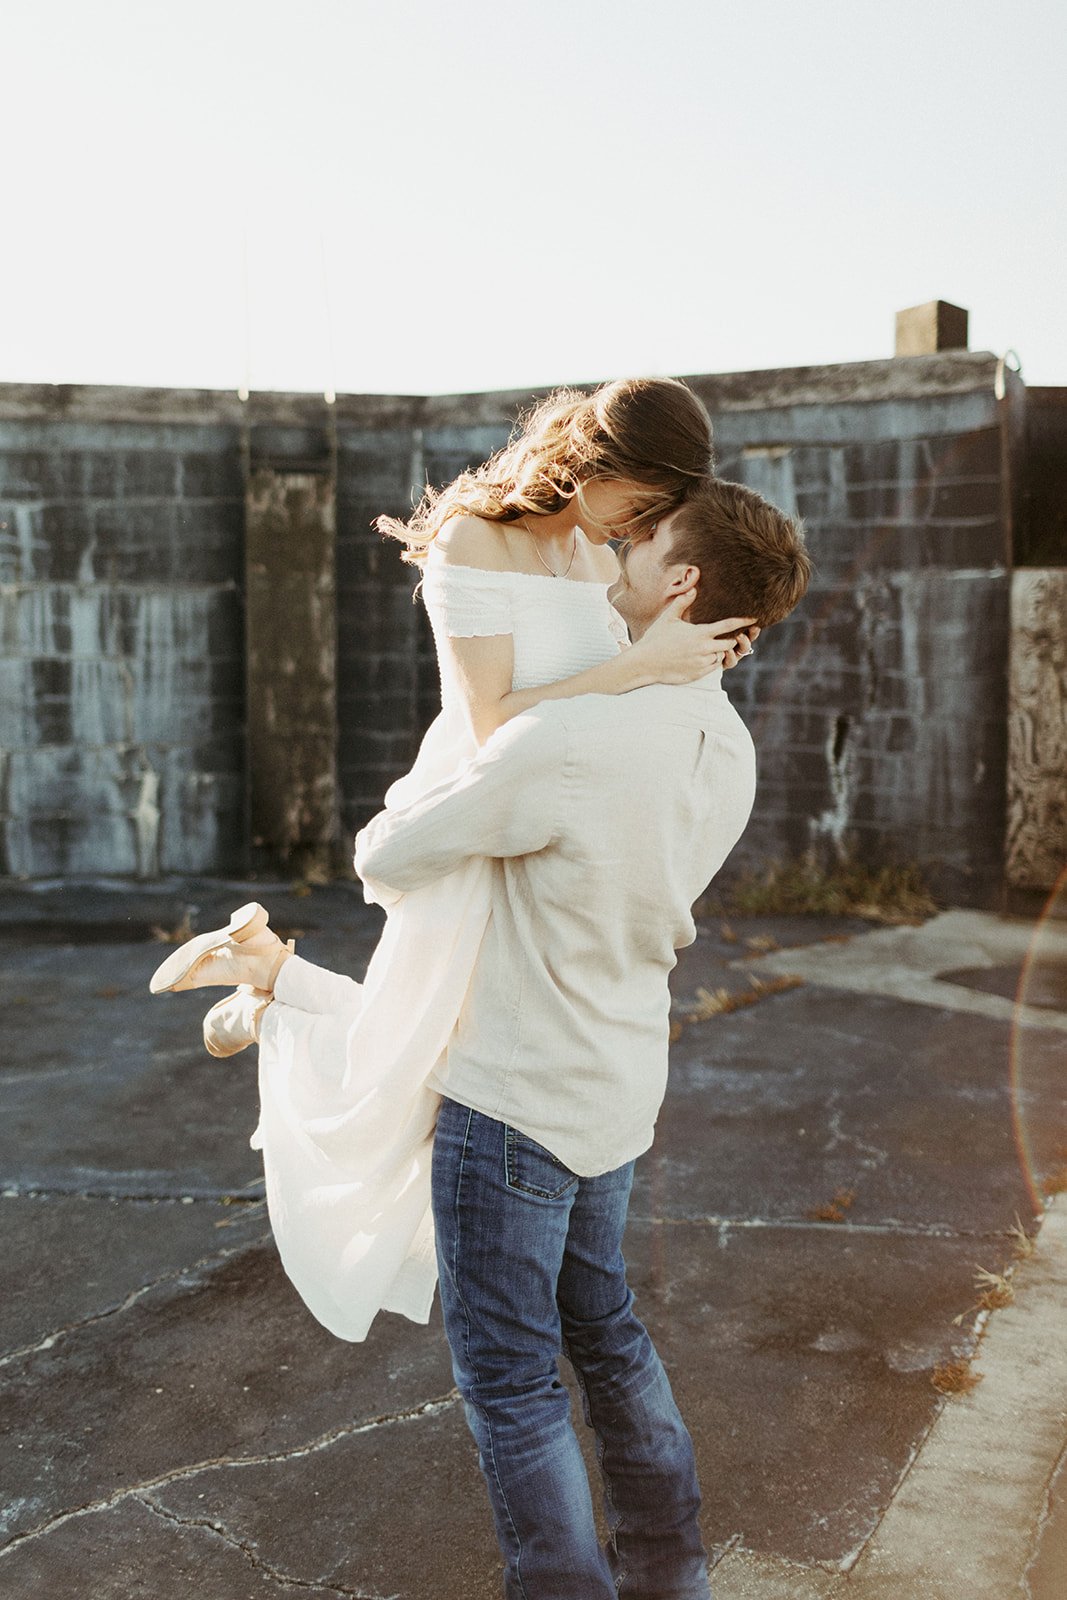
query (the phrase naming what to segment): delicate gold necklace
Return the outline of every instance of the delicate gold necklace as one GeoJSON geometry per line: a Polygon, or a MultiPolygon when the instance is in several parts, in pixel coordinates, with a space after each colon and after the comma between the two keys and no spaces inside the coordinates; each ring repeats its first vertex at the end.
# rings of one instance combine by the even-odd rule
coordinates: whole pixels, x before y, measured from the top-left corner
{"type": "Polygon", "coordinates": [[[545,560],[540,550],[540,541],[538,537],[529,526],[524,515],[521,520],[521,524],[533,540],[536,555],[549,574],[554,578],[564,578],[569,574],[576,555],[577,543],[577,527],[575,527],[573,534],[572,550],[566,568],[561,572],[556,572],[545,560]]]}

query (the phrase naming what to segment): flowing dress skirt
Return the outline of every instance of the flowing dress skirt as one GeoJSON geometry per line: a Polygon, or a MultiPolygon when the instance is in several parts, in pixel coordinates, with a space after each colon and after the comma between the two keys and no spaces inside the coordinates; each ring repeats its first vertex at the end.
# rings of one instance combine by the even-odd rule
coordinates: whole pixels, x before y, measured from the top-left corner
{"type": "MultiPolygon", "coordinates": [[[[259,1046],[260,1121],[250,1143],[262,1151],[271,1224],[285,1271],[316,1318],[340,1339],[362,1341],[379,1309],[388,1309],[425,1324],[438,1280],[429,1186],[432,1145],[440,1097],[425,1083],[446,1049],[470,982],[490,912],[491,862],[477,858],[440,881],[403,896],[391,908],[362,985],[294,956],[284,964],[263,1021],[259,1046]]],[[[387,794],[386,807],[403,806],[453,774],[474,748],[461,712],[443,711],[426,735],[415,765],[387,794]]]]}

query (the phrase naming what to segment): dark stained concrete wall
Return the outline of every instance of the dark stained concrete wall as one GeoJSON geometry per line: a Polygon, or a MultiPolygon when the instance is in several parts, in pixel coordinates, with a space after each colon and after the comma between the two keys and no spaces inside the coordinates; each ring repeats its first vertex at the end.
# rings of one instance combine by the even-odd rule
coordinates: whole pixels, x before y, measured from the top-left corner
{"type": "Polygon", "coordinates": [[[174,425],[87,416],[61,420],[8,404],[0,415],[0,873],[36,877],[101,873],[124,875],[231,870],[243,851],[243,670],[239,581],[242,569],[243,490],[236,431],[218,423],[174,425]]]}
{"type": "MultiPolygon", "coordinates": [[[[728,687],[757,738],[761,776],[756,812],[736,861],[754,866],[812,848],[827,858],[854,848],[869,861],[918,860],[950,899],[986,901],[997,896],[1003,873],[1010,559],[1005,405],[1019,403],[1022,384],[998,401],[995,357],[958,352],[901,360],[690,379],[713,413],[720,472],[747,481],[805,517],[819,573],[797,615],[759,640],[755,659],[731,673],[728,687]]],[[[327,408],[317,396],[257,395],[244,409],[232,395],[113,390],[52,392],[0,386],[5,622],[0,670],[23,707],[3,724],[5,871],[40,876],[65,872],[239,871],[243,864],[241,750],[241,430],[247,430],[251,459],[296,472],[320,453],[327,408]],[[91,604],[94,671],[112,671],[113,692],[79,693],[61,728],[51,709],[64,698],[63,606],[91,604]],[[57,761],[68,762],[62,805],[50,776],[57,761]],[[141,721],[115,721],[115,705],[142,706],[141,721]],[[123,635],[108,620],[114,614],[139,618],[123,635]],[[19,467],[33,438],[37,467],[19,467]],[[152,849],[152,805],[161,813],[152,849]],[[99,739],[104,705],[112,720],[99,739]]],[[[443,483],[502,444],[528,392],[433,397],[340,396],[335,406],[340,853],[411,758],[436,705],[436,673],[424,614],[410,599],[416,575],[370,525],[379,512],[406,513],[424,481],[443,483]]],[[[87,645],[80,611],[78,661],[87,645]]]]}
{"type": "Polygon", "coordinates": [[[338,731],[336,709],[337,662],[335,485],[330,471],[282,472],[260,465],[250,473],[245,505],[246,690],[248,698],[247,783],[252,862],[286,866],[295,871],[327,868],[331,863],[339,830],[336,760],[338,731]]]}
{"type": "Polygon", "coordinates": [[[804,518],[817,571],[810,593],[793,617],[758,641],[756,657],[730,676],[729,691],[753,732],[761,758],[757,812],[734,862],[752,866],[812,849],[826,861],[851,852],[871,863],[919,861],[935,889],[955,903],[991,901],[1002,882],[1005,823],[1010,562],[1003,501],[1001,415],[991,384],[966,397],[833,405],[718,416],[719,472],[748,482],[804,518]]]}

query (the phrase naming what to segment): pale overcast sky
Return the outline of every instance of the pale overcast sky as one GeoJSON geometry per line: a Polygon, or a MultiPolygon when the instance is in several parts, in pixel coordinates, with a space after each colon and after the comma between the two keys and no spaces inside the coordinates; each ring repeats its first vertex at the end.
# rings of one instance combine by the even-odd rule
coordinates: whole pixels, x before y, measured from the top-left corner
{"type": "Polygon", "coordinates": [[[1064,62],[1067,58],[1067,8],[1058,0],[802,0],[245,0],[8,0],[0,20],[5,225],[0,264],[0,380],[354,391],[437,392],[598,379],[622,374],[711,372],[890,356],[896,309],[940,296],[970,308],[972,348],[1018,351],[1028,382],[1067,384],[1064,62]]]}

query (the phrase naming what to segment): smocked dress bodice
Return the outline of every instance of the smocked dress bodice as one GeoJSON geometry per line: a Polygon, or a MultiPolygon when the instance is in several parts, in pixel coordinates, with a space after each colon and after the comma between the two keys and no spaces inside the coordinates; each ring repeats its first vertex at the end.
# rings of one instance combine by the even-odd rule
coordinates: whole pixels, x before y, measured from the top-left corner
{"type": "Polygon", "coordinates": [[[565,680],[610,659],[629,643],[625,625],[608,600],[608,584],[447,564],[431,550],[419,591],[433,631],[440,672],[442,712],[427,732],[412,770],[389,789],[385,804],[392,809],[411,802],[430,787],[447,780],[458,766],[476,752],[476,746],[450,659],[446,639],[511,635],[514,655],[512,690],[528,689],[565,680]]]}

